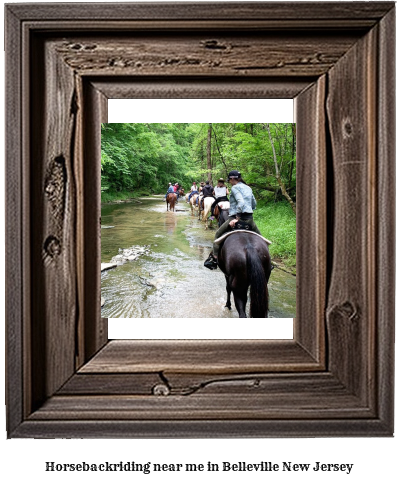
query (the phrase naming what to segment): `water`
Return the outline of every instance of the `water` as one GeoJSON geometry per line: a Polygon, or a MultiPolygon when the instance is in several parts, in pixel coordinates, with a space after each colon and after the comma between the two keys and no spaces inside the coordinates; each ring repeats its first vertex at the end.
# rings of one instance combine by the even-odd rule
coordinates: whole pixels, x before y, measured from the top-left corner
{"type": "MultiPolygon", "coordinates": [[[[192,216],[188,205],[181,199],[175,212],[166,212],[166,205],[160,197],[142,198],[138,202],[104,205],[102,209],[101,252],[101,262],[109,262],[121,249],[136,246],[148,246],[148,253],[113,269],[102,272],[101,279],[102,299],[106,301],[102,309],[102,316],[109,318],[188,318],[195,317],[224,318],[239,317],[233,304],[231,311],[224,307],[226,301],[225,278],[220,270],[210,271],[202,265],[209,254],[217,227],[216,222],[213,229],[205,230],[204,224],[192,216]]],[[[270,308],[269,316],[275,318],[287,318],[295,316],[296,296],[296,277],[274,268],[269,282],[270,308]]]]}

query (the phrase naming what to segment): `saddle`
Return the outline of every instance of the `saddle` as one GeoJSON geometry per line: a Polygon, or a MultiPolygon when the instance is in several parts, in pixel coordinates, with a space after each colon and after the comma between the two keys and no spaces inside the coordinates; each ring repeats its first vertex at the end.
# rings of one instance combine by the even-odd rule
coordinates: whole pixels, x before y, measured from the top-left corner
{"type": "Polygon", "coordinates": [[[223,242],[226,238],[235,233],[247,233],[255,235],[264,240],[268,245],[272,244],[272,242],[255,232],[247,230],[241,230],[234,229],[234,230],[226,232],[220,237],[216,240],[215,239],[215,243],[219,243],[223,242]]]}

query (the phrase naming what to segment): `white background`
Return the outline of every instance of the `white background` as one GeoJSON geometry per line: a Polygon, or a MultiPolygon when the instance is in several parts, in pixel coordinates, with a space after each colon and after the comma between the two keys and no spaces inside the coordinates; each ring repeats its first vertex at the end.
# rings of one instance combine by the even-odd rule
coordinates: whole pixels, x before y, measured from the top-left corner
{"type": "MultiPolygon", "coordinates": [[[[181,123],[185,122],[208,123],[225,123],[229,122],[252,123],[289,123],[294,121],[294,107],[293,100],[276,100],[272,99],[264,100],[195,99],[181,100],[166,99],[154,100],[115,100],[109,100],[108,107],[108,121],[115,123],[127,122],[132,123],[181,123]]],[[[108,319],[108,338],[113,339],[235,339],[293,339],[293,322],[292,318],[268,319],[258,319],[251,321],[251,326],[243,327],[239,319],[211,319],[201,320],[201,326],[194,326],[194,322],[188,317],[170,320],[148,318],[138,319],[108,319]]]]}
{"type": "MultiPolygon", "coordinates": [[[[2,436],[0,443],[2,479],[7,483],[52,486],[86,485],[95,482],[99,486],[108,486],[112,482],[121,486],[158,486],[160,482],[180,486],[225,485],[241,485],[246,483],[254,486],[277,485],[315,486],[331,487],[351,485],[397,485],[399,478],[397,468],[399,451],[397,438],[376,438],[264,439],[247,439],[227,440],[223,439],[187,440],[6,440],[4,412],[0,416],[2,436]],[[153,473],[146,475],[139,473],[77,473],[61,474],[44,472],[45,461],[53,461],[57,463],[123,461],[170,463],[212,463],[245,461],[251,463],[260,461],[310,463],[318,461],[326,463],[355,463],[352,473],[272,473],[153,473]]],[[[3,362],[0,388],[2,396],[4,389],[3,362]]],[[[4,88],[4,53],[3,55],[1,82],[4,88]]],[[[4,333],[2,333],[0,347],[4,350],[4,333]]],[[[0,268],[3,276],[0,283],[4,284],[4,264],[0,268]]],[[[4,255],[4,233],[2,233],[1,246],[4,255]]],[[[4,292],[1,292],[1,303],[4,310],[4,292]]],[[[3,211],[1,211],[2,223],[4,227],[3,211]]],[[[399,409],[396,405],[396,418],[399,409]]]]}

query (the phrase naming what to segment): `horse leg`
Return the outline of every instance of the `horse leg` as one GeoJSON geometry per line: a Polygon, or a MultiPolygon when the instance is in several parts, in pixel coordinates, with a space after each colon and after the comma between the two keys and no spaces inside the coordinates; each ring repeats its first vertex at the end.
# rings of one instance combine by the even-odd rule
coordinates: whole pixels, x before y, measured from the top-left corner
{"type": "Polygon", "coordinates": [[[227,296],[227,300],[225,306],[226,307],[230,310],[231,310],[231,288],[229,283],[229,279],[228,276],[225,276],[226,280],[226,286],[227,296]]]}
{"type": "Polygon", "coordinates": [[[235,305],[240,318],[247,318],[247,316],[245,310],[247,302],[248,285],[246,288],[241,287],[239,288],[234,288],[232,287],[234,298],[235,305]]]}
{"type": "Polygon", "coordinates": [[[247,318],[247,316],[245,311],[246,303],[246,298],[244,301],[243,296],[239,296],[235,294],[234,295],[234,299],[236,308],[239,314],[239,318],[247,318]]]}

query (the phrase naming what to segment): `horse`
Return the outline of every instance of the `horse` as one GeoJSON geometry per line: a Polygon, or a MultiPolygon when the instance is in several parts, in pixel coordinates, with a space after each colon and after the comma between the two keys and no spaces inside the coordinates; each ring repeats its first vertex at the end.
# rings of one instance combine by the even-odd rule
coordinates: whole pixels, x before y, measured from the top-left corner
{"type": "Polygon", "coordinates": [[[166,198],[167,211],[169,211],[168,208],[168,204],[170,208],[170,211],[175,211],[175,207],[177,199],[177,195],[174,193],[168,193],[167,197],[166,198]]]}
{"type": "Polygon", "coordinates": [[[217,204],[214,209],[213,214],[218,221],[218,227],[219,227],[227,220],[229,216],[229,212],[230,204],[228,201],[224,201],[217,204]]]}
{"type": "Polygon", "coordinates": [[[178,192],[179,196],[184,196],[185,194],[184,190],[182,187],[178,192]]]}
{"type": "Polygon", "coordinates": [[[203,194],[199,194],[198,197],[197,203],[198,207],[198,220],[202,219],[201,218],[201,214],[202,210],[201,209],[201,205],[203,197],[203,194]]]}
{"type": "Polygon", "coordinates": [[[197,207],[197,202],[198,194],[194,194],[190,199],[189,203],[191,208],[191,215],[194,216],[196,205],[197,207]]]}
{"type": "Polygon", "coordinates": [[[220,238],[225,240],[219,252],[218,261],[219,267],[225,275],[226,281],[227,301],[225,306],[231,311],[231,292],[233,292],[235,306],[239,314],[239,318],[248,318],[245,311],[247,300],[248,288],[250,285],[250,307],[249,314],[251,318],[268,318],[268,282],[272,268],[268,245],[268,241],[254,232],[240,231],[238,230],[227,233],[220,238]]]}
{"type": "Polygon", "coordinates": [[[199,207],[199,220],[201,217],[201,213],[202,215],[202,220],[205,224],[205,227],[207,230],[208,226],[208,222],[207,218],[210,213],[212,204],[216,200],[212,197],[206,197],[202,199],[203,203],[203,209],[202,211],[200,204],[199,207]]]}

